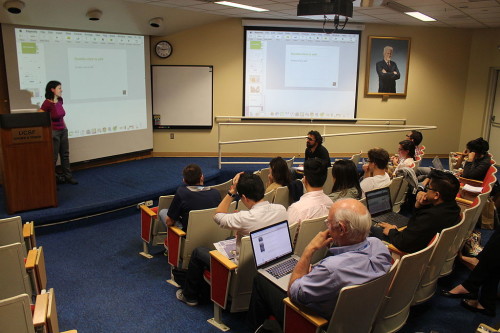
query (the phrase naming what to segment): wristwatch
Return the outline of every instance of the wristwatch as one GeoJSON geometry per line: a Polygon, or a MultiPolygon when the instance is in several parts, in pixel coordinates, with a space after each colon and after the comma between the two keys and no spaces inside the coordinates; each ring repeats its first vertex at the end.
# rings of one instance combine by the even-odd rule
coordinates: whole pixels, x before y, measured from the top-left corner
{"type": "Polygon", "coordinates": [[[236,194],[237,193],[233,194],[229,191],[228,190],[227,195],[228,195],[233,198],[234,198],[238,195],[236,194]]]}

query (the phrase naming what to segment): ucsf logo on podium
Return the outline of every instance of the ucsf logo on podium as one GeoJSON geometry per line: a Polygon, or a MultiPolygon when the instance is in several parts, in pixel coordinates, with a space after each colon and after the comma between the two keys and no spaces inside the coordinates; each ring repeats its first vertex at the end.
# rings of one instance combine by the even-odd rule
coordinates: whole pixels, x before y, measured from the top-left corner
{"type": "Polygon", "coordinates": [[[43,141],[43,134],[42,127],[32,127],[28,128],[16,128],[12,130],[12,134],[13,142],[15,143],[36,142],[43,141]]]}

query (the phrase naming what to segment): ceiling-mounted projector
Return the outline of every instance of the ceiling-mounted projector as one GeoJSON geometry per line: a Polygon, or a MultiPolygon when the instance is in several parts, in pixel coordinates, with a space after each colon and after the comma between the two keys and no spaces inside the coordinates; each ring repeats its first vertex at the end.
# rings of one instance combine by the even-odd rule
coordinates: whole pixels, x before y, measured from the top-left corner
{"type": "Polygon", "coordinates": [[[322,19],[326,16],[327,17],[342,16],[352,18],[353,14],[353,0],[299,0],[299,3],[297,7],[297,16],[312,18],[322,19]]]}

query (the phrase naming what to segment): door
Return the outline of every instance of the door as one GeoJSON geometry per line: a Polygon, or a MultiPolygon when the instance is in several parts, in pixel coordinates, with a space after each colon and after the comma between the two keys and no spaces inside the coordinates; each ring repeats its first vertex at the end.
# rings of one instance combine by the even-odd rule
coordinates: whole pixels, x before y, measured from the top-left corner
{"type": "Polygon", "coordinates": [[[489,130],[488,141],[490,145],[490,152],[495,160],[497,165],[500,164],[500,69],[495,69],[493,75],[493,79],[491,82],[492,86],[490,90],[492,95],[490,106],[489,130]]]}

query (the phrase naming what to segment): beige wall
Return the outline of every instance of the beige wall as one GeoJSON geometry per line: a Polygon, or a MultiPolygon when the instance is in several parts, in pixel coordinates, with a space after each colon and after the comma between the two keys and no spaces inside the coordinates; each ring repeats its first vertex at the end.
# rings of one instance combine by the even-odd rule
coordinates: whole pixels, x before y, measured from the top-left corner
{"type": "Polygon", "coordinates": [[[486,125],[485,120],[488,112],[486,105],[488,94],[490,68],[495,68],[500,69],[500,29],[496,29],[489,29],[475,30],[473,33],[472,43],[470,51],[470,59],[468,65],[468,76],[461,131],[460,146],[463,148],[468,141],[477,137],[484,135],[486,125]]]}
{"type": "MultiPolygon", "coordinates": [[[[469,122],[474,113],[471,109],[478,104],[478,99],[484,99],[484,89],[476,86],[479,81],[483,86],[487,80],[487,65],[483,63],[484,71],[467,70],[470,55],[475,56],[472,46],[482,53],[484,45],[491,42],[496,31],[487,31],[487,37],[482,33],[486,30],[475,31],[460,29],[431,28],[379,25],[366,25],[362,35],[358,97],[358,118],[406,118],[409,125],[436,125],[438,130],[424,131],[424,143],[427,147],[427,153],[444,153],[458,149],[461,138],[462,121],[469,122]],[[408,96],[404,98],[394,98],[384,101],[379,97],[364,97],[367,41],[369,35],[411,37],[411,53],[408,78],[408,96]],[[467,80],[468,75],[474,78],[467,80]]],[[[173,55],[164,61],[152,55],[152,64],[185,65],[214,65],[214,116],[228,115],[241,116],[243,92],[243,28],[239,19],[229,19],[164,37],[152,39],[152,46],[160,39],[168,39],[174,47],[173,55]]],[[[204,153],[208,155],[217,152],[217,125],[211,130],[154,130],[154,154],[191,154],[204,153]],[[169,139],[169,133],[175,133],[175,139],[169,139]]],[[[361,150],[365,151],[374,146],[381,146],[395,153],[398,141],[404,138],[404,132],[400,133],[327,138],[326,145],[331,153],[348,153],[361,150]]],[[[313,126],[301,127],[235,127],[225,130],[222,140],[231,140],[304,135],[313,126]]],[[[225,146],[224,152],[283,154],[302,154],[306,143],[300,140],[225,146]]],[[[354,130],[334,128],[327,133],[345,132],[354,130]]],[[[473,122],[474,132],[480,133],[481,129],[476,129],[480,124],[473,122]]],[[[367,129],[358,128],[354,131],[363,131],[367,129]]],[[[498,53],[493,57],[498,62],[498,53]]]]}

